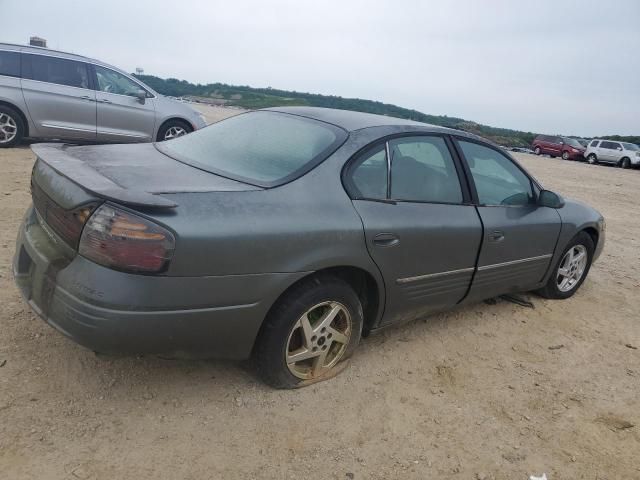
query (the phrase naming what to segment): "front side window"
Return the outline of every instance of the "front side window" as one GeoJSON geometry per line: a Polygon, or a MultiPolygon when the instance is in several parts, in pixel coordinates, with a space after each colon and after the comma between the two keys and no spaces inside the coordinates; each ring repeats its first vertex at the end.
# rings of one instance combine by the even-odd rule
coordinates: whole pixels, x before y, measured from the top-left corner
{"type": "Polygon", "coordinates": [[[622,145],[624,146],[625,150],[638,151],[640,150],[640,146],[639,148],[638,145],[630,143],[623,143],[622,145]]]}
{"type": "Polygon", "coordinates": [[[389,149],[391,157],[391,176],[390,197],[394,200],[441,203],[461,203],[463,199],[462,191],[453,159],[443,137],[416,136],[389,140],[389,149]]]}
{"type": "Polygon", "coordinates": [[[89,87],[89,78],[86,64],[77,61],[40,55],[28,55],[30,61],[31,79],[39,81],[74,87],[88,89],[89,87]]]}
{"type": "Polygon", "coordinates": [[[508,158],[495,150],[479,144],[460,140],[459,144],[468,163],[477,191],[479,202],[484,205],[525,205],[533,202],[533,194],[531,182],[527,175],[508,158]]]}
{"type": "Polygon", "coordinates": [[[103,92],[131,96],[135,96],[136,93],[143,89],[135,82],[123,75],[112,70],[96,65],[94,65],[99,90],[103,92]]]}
{"type": "Polygon", "coordinates": [[[344,130],[326,123],[294,115],[268,111],[254,111],[229,118],[187,135],[156,144],[157,149],[169,156],[183,162],[226,177],[265,187],[280,185],[297,177],[321,162],[343,143],[348,135],[344,130]]]}
{"type": "Polygon", "coordinates": [[[20,53],[16,52],[6,51],[0,51],[0,75],[19,77],[20,75],[20,53]]]}

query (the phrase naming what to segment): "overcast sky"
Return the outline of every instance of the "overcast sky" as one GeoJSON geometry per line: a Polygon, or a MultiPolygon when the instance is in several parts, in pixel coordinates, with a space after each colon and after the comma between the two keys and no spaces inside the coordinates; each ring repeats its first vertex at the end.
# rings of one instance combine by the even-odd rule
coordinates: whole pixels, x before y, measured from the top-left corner
{"type": "Polygon", "coordinates": [[[89,55],[129,71],[141,66],[146,73],[204,83],[215,82],[277,88],[378,100],[429,113],[460,117],[495,126],[538,132],[591,136],[609,134],[640,134],[640,0],[582,1],[471,1],[356,1],[248,0],[218,1],[112,0],[105,2],[50,0],[0,0],[0,41],[27,43],[31,34],[47,38],[49,47],[89,55]]]}

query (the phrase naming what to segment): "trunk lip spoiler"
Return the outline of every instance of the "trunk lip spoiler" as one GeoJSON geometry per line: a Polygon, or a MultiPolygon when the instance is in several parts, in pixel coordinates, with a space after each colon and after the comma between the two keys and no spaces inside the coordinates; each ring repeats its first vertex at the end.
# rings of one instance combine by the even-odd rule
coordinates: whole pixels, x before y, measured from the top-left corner
{"type": "Polygon", "coordinates": [[[32,145],[31,149],[37,157],[37,161],[41,161],[62,176],[76,184],[85,190],[104,199],[131,206],[153,208],[176,208],[178,204],[162,196],[142,191],[133,191],[122,187],[104,176],[81,160],[64,151],[66,147],[73,146],[68,144],[42,143],[32,145]]]}

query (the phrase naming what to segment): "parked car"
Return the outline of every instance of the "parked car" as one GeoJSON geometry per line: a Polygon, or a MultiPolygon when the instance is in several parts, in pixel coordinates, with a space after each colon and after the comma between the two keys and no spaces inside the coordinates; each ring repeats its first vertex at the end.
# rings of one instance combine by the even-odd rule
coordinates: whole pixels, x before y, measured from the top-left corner
{"type": "Polygon", "coordinates": [[[470,133],[384,116],[311,107],[289,107],[244,113],[183,137],[155,144],[82,146],[39,144],[32,147],[37,157],[32,176],[32,203],[19,230],[14,265],[15,280],[30,306],[52,326],[93,351],[153,353],[241,359],[253,355],[263,380],[277,387],[294,387],[330,377],[357,346],[362,335],[459,305],[513,292],[536,290],[547,298],[565,299],[575,294],[605,245],[605,219],[595,210],[546,190],[504,150],[470,133]]]}
{"type": "Polygon", "coordinates": [[[580,160],[584,158],[585,147],[582,145],[575,139],[567,137],[543,135],[539,135],[534,139],[532,147],[536,155],[547,154],[553,158],[559,156],[566,160],[580,160]]]}
{"type": "Polygon", "coordinates": [[[623,168],[627,168],[640,165],[640,146],[626,142],[621,142],[597,139],[593,139],[590,143],[585,153],[588,163],[592,164],[601,163],[607,163],[616,165],[623,168]]]}
{"type": "Polygon", "coordinates": [[[24,136],[36,139],[59,139],[80,142],[120,143],[161,141],[185,134],[205,126],[205,122],[199,113],[183,103],[171,100],[155,92],[141,81],[110,65],[88,58],[38,47],[0,44],[0,147],[8,147],[18,144],[24,136]]]}

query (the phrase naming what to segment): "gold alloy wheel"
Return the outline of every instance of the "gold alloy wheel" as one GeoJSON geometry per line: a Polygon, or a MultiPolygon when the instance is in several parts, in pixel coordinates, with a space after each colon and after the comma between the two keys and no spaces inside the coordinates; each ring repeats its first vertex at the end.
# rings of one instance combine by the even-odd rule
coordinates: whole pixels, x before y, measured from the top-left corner
{"type": "Polygon", "coordinates": [[[344,355],[350,340],[352,332],[352,318],[345,306],[335,301],[328,301],[316,305],[305,312],[294,325],[287,340],[285,359],[289,371],[298,378],[305,380],[316,378],[326,373],[338,363],[344,355]]]}

